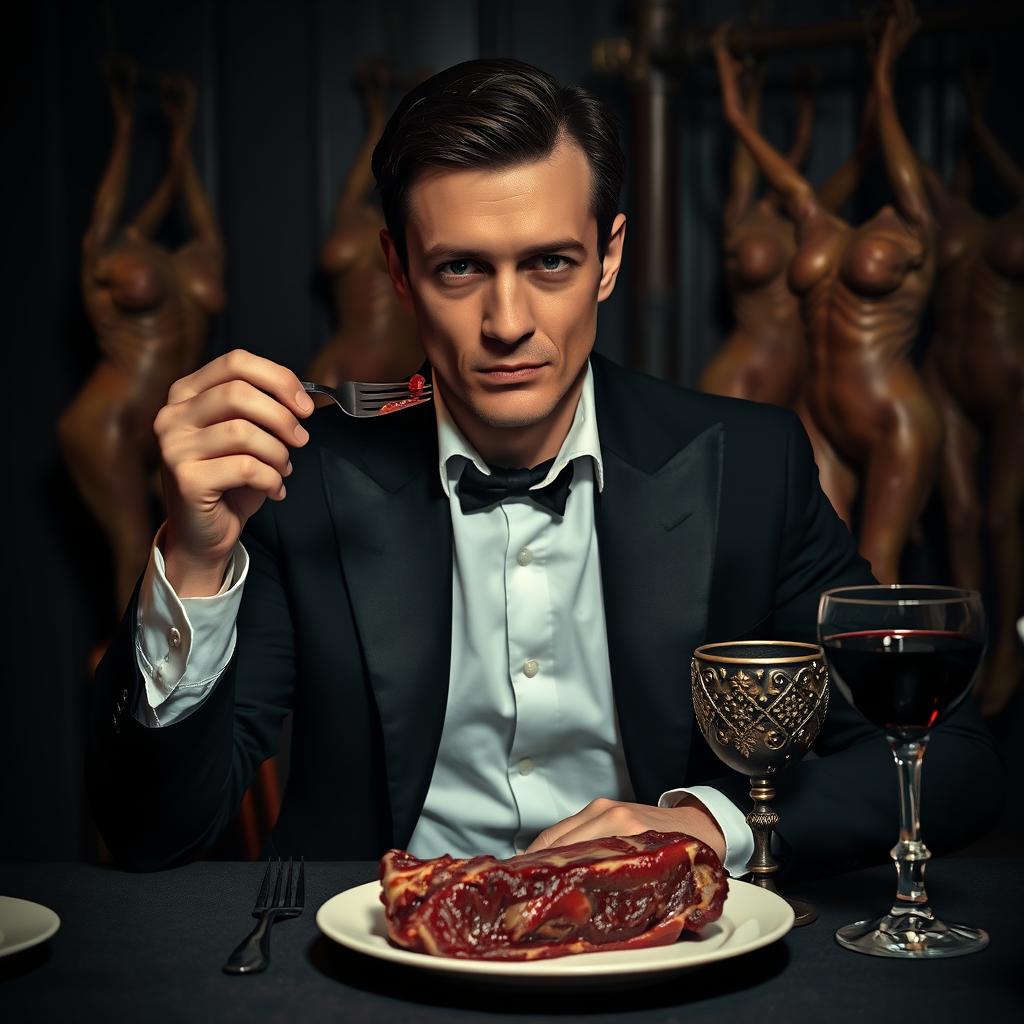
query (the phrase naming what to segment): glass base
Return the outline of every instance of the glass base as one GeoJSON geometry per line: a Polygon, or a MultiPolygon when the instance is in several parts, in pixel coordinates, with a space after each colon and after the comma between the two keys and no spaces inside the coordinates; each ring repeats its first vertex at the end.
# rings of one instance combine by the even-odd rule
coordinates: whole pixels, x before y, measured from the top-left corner
{"type": "Polygon", "coordinates": [[[895,907],[887,914],[874,920],[857,922],[838,929],[835,934],[837,942],[845,948],[868,955],[916,959],[962,956],[980,951],[988,945],[989,937],[985,931],[960,924],[945,923],[936,918],[928,906],[906,909],[895,907]]]}

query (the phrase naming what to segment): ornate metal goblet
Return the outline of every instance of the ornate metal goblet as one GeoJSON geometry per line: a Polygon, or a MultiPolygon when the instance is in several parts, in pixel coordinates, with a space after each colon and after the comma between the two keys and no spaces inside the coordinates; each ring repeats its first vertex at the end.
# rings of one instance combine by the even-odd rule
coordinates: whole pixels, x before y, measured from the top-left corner
{"type": "MultiPolygon", "coordinates": [[[[780,818],[770,805],[775,796],[773,778],[777,772],[806,753],[820,731],[828,705],[828,672],[820,645],[782,641],[737,641],[703,645],[695,650],[691,664],[692,693],[696,717],[703,736],[717,756],[731,768],[750,778],[750,796],[755,806],[745,818],[754,835],[755,849],[747,865],[753,883],[777,892],[773,877],[779,867],[771,853],[771,836],[780,818]]],[[[784,897],[793,908],[798,926],[812,922],[818,914],[813,906],[806,901],[784,897]]]]}

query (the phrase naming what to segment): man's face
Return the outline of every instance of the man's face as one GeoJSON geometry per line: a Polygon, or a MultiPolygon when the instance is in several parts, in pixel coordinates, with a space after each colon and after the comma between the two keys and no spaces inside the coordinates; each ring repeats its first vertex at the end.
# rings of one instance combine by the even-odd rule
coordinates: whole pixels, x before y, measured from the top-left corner
{"type": "Polygon", "coordinates": [[[414,310],[424,350],[434,369],[435,382],[460,428],[485,457],[498,453],[545,458],[555,454],[569,427],[596,332],[597,304],[612,293],[620,260],[625,218],[619,214],[603,261],[598,259],[597,225],[590,203],[590,170],[584,153],[575,145],[561,142],[546,159],[498,170],[433,169],[416,179],[410,191],[406,236],[409,270],[404,273],[388,233],[381,235],[391,274],[400,297],[414,310]]]}

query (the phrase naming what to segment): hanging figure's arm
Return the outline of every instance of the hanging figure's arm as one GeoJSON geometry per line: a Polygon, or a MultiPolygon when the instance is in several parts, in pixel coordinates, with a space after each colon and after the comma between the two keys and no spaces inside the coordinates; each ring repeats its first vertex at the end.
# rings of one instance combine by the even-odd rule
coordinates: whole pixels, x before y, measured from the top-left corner
{"type": "Polygon", "coordinates": [[[949,215],[958,200],[968,201],[973,182],[973,174],[970,157],[966,144],[958,156],[948,183],[944,182],[937,170],[923,160],[918,161],[932,207],[940,223],[949,215]]]}
{"type": "Polygon", "coordinates": [[[347,174],[335,211],[334,230],[340,230],[344,225],[350,211],[366,202],[374,183],[371,161],[373,151],[387,121],[387,91],[389,76],[386,66],[381,61],[373,61],[361,67],[358,78],[359,92],[363,100],[367,121],[366,133],[347,174]]]}
{"type": "Polygon", "coordinates": [[[165,76],[160,81],[161,106],[171,126],[171,134],[168,166],[163,178],[145,205],[132,221],[132,227],[144,237],[151,238],[166,216],[181,185],[183,171],[188,153],[189,138],[194,120],[195,92],[193,84],[185,77],[165,76]]]}
{"type": "Polygon", "coordinates": [[[204,243],[221,251],[223,247],[223,239],[211,204],[197,172],[190,150],[186,155],[182,175],[182,191],[187,219],[192,230],[192,240],[204,243]]]}
{"type": "MultiPolygon", "coordinates": [[[[730,188],[723,210],[723,226],[727,231],[732,229],[753,204],[756,195],[758,176],[757,167],[746,145],[738,136],[735,141],[730,171],[730,188]]],[[[759,68],[744,68],[744,105],[748,121],[755,126],[759,126],[762,82],[759,68]]]]}
{"type": "Polygon", "coordinates": [[[940,223],[944,220],[952,204],[952,196],[950,190],[943,181],[939,173],[930,165],[921,160],[920,165],[922,175],[932,208],[940,223]]]}
{"type": "Polygon", "coordinates": [[[802,65],[797,70],[794,91],[795,132],[792,144],[786,158],[795,168],[802,169],[808,157],[812,140],[814,123],[814,100],[815,70],[809,65],[802,65]]]}
{"type": "Polygon", "coordinates": [[[897,208],[904,220],[928,237],[935,231],[935,224],[918,159],[903,130],[894,101],[892,83],[895,60],[920,24],[910,0],[895,0],[892,13],[888,16],[875,59],[873,79],[873,89],[877,105],[878,133],[889,181],[894,193],[897,208]]]}
{"type": "Polygon", "coordinates": [[[717,66],[722,91],[723,109],[726,119],[746,146],[769,186],[777,191],[791,216],[798,221],[811,217],[820,208],[817,199],[809,183],[797,169],[769,143],[747,117],[742,105],[739,84],[740,65],[731,54],[726,43],[727,23],[715,31],[710,42],[717,66]]]}
{"type": "Polygon", "coordinates": [[[114,118],[114,139],[110,157],[96,193],[90,221],[83,239],[83,251],[89,255],[111,238],[117,226],[123,206],[131,153],[134,93],[138,67],[126,57],[111,62],[104,70],[104,76],[107,80],[114,118]]]}
{"type": "MultiPolygon", "coordinates": [[[[958,155],[948,182],[944,181],[937,169],[924,160],[919,158],[919,163],[932,208],[941,224],[951,214],[959,199],[968,202],[973,184],[973,172],[971,154],[971,135],[967,131],[963,137],[958,155]]],[[[972,81],[965,83],[965,89],[968,93],[968,107],[972,105],[971,89],[976,87],[976,83],[972,81]]]]}
{"type": "MultiPolygon", "coordinates": [[[[802,65],[797,71],[795,85],[794,105],[795,115],[795,130],[792,144],[785,158],[796,170],[802,170],[809,153],[813,133],[814,113],[813,91],[814,77],[813,69],[808,65],[802,65]]],[[[767,197],[777,206],[782,200],[778,193],[772,189],[767,197]]]]}

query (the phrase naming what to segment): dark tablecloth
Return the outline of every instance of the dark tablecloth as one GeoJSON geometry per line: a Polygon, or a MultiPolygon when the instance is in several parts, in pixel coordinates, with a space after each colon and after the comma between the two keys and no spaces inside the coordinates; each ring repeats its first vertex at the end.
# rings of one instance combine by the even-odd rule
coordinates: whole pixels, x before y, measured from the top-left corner
{"type": "Polygon", "coordinates": [[[253,923],[247,916],[264,868],[261,864],[208,862],[144,876],[80,864],[5,865],[0,871],[0,894],[36,901],[52,908],[61,917],[61,930],[42,946],[0,959],[0,1021],[287,1021],[381,1022],[502,1020],[507,1021],[695,1022],[888,1021],[1009,1020],[1024,1006],[1024,948],[1018,923],[1024,903],[1024,861],[1019,858],[947,858],[929,865],[929,892],[941,916],[987,928],[992,944],[979,954],[949,960],[904,962],[852,954],[835,945],[834,928],[886,908],[893,894],[894,869],[882,867],[798,886],[799,893],[818,902],[819,921],[762,950],[620,991],[524,991],[444,979],[349,952],[321,935],[315,926],[315,910],[333,894],[376,876],[373,863],[307,863],[307,910],[299,919],[280,922],[274,929],[272,963],[264,974],[245,977],[223,975],[219,966],[253,923]]]}

